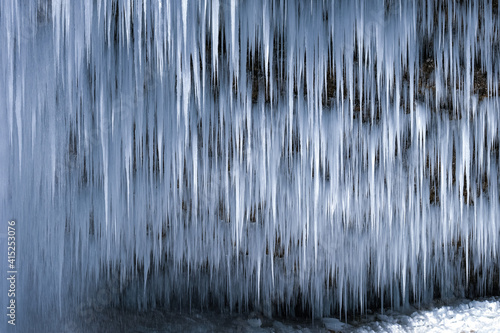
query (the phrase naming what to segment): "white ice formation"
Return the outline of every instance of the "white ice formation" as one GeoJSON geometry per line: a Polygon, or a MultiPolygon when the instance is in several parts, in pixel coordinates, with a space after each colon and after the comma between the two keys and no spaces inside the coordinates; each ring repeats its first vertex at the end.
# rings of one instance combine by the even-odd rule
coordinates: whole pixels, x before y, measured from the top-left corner
{"type": "Polygon", "coordinates": [[[83,302],[103,284],[113,283],[121,293],[110,303],[140,309],[158,306],[178,308],[214,306],[235,311],[258,310],[266,313],[322,316],[375,306],[398,306],[458,294],[485,294],[499,289],[500,220],[499,189],[499,133],[500,15],[496,1],[376,0],[372,1],[86,0],[7,0],[0,3],[0,55],[1,221],[18,220],[18,237],[20,313],[63,313],[83,302]]]}

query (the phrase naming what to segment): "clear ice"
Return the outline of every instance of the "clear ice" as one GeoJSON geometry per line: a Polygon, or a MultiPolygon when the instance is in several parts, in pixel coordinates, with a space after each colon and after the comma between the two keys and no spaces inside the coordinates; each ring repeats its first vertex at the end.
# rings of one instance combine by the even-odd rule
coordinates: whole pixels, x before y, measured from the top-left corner
{"type": "MultiPolygon", "coordinates": [[[[10,218],[17,221],[19,321],[30,314],[63,315],[94,297],[103,285],[115,291],[109,305],[141,310],[157,307],[177,309],[214,307],[235,312],[256,309],[268,314],[319,316],[363,311],[371,307],[396,307],[425,302],[440,297],[486,294],[499,289],[500,220],[499,189],[499,138],[500,10],[495,1],[409,1],[405,0],[369,1],[100,0],[70,1],[55,0],[9,1],[0,2],[0,195],[2,228],[10,218]]],[[[2,306],[8,304],[2,288],[2,306]]]]}

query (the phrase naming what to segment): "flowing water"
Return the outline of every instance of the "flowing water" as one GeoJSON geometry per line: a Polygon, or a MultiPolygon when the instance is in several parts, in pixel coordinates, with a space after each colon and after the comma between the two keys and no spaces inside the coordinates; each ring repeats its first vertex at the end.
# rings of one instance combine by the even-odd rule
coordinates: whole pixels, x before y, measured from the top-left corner
{"type": "MultiPolygon", "coordinates": [[[[41,316],[51,322],[76,312],[114,307],[134,310],[163,309],[217,309],[234,312],[258,311],[267,315],[318,316],[364,312],[367,308],[400,307],[441,298],[494,293],[499,291],[500,218],[499,191],[499,137],[500,11],[496,1],[278,1],[187,0],[183,1],[97,0],[73,1],[49,0],[7,0],[0,3],[0,165],[1,235],[2,249],[6,248],[7,220],[16,220],[17,290],[17,323],[34,327],[41,316]]],[[[2,282],[2,306],[7,306],[7,282],[2,282]]],[[[2,250],[3,274],[7,271],[7,249],[2,250]]]]}

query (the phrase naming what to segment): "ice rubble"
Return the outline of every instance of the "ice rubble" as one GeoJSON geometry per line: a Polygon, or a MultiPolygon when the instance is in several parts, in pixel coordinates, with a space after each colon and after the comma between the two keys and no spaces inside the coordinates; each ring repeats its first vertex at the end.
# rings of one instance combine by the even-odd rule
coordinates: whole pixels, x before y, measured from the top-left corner
{"type": "Polygon", "coordinates": [[[499,8],[490,1],[218,1],[73,1],[39,0],[28,2],[3,0],[0,6],[1,77],[0,102],[6,130],[2,166],[8,175],[8,186],[2,187],[2,217],[19,220],[20,298],[37,300],[19,304],[24,313],[54,311],[60,314],[90,298],[100,286],[112,283],[118,291],[110,302],[140,309],[159,306],[204,308],[214,306],[235,311],[257,309],[265,313],[327,315],[378,306],[398,306],[442,296],[498,292],[499,216],[498,172],[499,168],[499,8]]]}

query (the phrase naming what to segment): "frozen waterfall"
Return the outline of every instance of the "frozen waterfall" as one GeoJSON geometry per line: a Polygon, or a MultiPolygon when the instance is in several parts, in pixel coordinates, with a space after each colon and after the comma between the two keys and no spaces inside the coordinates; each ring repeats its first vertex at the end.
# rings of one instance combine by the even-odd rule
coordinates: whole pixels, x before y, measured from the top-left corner
{"type": "MultiPolygon", "coordinates": [[[[17,290],[18,322],[33,325],[29,318],[66,316],[84,305],[142,310],[158,307],[174,309],[220,309],[226,311],[261,311],[269,315],[344,315],[369,309],[422,303],[441,297],[499,293],[500,236],[499,145],[500,10],[496,1],[370,0],[341,1],[227,0],[83,0],[8,0],[0,2],[0,236],[2,277],[7,271],[7,221],[16,220],[17,290]]],[[[8,307],[6,278],[2,278],[2,309],[8,307]]]]}

